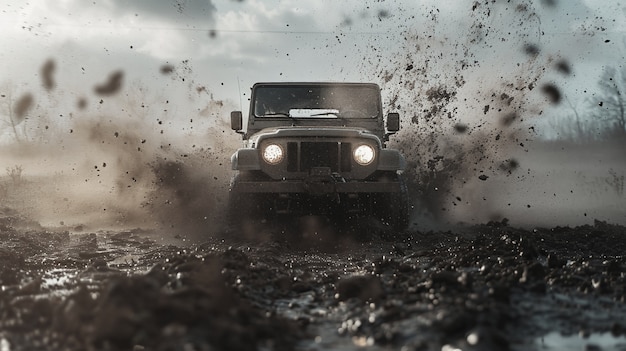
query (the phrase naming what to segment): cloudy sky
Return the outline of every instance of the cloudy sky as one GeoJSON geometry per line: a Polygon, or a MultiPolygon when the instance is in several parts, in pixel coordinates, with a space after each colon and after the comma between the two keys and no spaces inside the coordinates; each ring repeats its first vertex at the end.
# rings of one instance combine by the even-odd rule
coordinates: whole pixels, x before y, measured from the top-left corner
{"type": "MultiPolygon", "coordinates": [[[[96,98],[93,87],[107,82],[112,72],[123,71],[125,88],[149,87],[153,94],[168,96],[190,94],[188,90],[202,86],[216,99],[224,99],[246,108],[247,90],[256,81],[334,80],[339,81],[373,81],[384,84],[386,74],[403,71],[411,64],[426,66],[432,77],[455,75],[449,72],[457,62],[479,62],[480,69],[464,69],[465,77],[487,85],[486,76],[506,76],[531,55],[540,55],[542,64],[564,58],[573,72],[566,80],[555,74],[536,72],[546,68],[540,65],[525,68],[545,79],[554,79],[568,96],[580,100],[591,94],[604,65],[623,66],[626,44],[626,6],[620,0],[586,0],[450,1],[428,0],[381,1],[289,0],[139,0],[133,1],[111,0],[16,1],[2,0],[0,4],[0,58],[3,63],[0,73],[0,84],[15,95],[23,91],[42,91],[41,67],[48,59],[55,61],[54,82],[66,96],[87,99],[96,98]]],[[[467,89],[478,89],[470,84],[467,89]]]]}

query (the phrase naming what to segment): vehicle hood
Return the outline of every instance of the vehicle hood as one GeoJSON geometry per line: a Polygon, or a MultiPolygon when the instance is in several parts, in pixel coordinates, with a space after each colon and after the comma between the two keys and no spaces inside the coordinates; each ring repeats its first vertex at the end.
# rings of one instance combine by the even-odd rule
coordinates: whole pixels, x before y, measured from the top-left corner
{"type": "Polygon", "coordinates": [[[350,139],[368,139],[374,141],[381,146],[381,142],[378,136],[363,128],[349,127],[339,127],[335,126],[331,127],[289,126],[291,127],[277,127],[264,129],[253,135],[249,140],[252,146],[256,145],[264,139],[273,138],[341,138],[350,139]]]}

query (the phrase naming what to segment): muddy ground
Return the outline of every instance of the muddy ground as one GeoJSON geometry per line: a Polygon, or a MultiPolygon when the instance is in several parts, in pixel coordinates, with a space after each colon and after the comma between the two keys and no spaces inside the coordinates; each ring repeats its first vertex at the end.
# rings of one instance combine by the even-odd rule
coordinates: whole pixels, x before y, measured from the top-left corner
{"type": "Polygon", "coordinates": [[[625,228],[601,222],[576,228],[562,227],[527,230],[510,227],[504,221],[446,231],[390,233],[383,227],[370,224],[335,230],[322,220],[308,218],[291,225],[265,222],[257,237],[246,237],[228,229],[221,238],[188,238],[139,229],[87,232],[77,228],[43,228],[9,208],[3,208],[0,219],[0,351],[27,350],[357,350],[362,349],[389,350],[626,350],[626,251],[625,228]],[[301,223],[315,221],[318,229],[302,231],[301,223]]]}

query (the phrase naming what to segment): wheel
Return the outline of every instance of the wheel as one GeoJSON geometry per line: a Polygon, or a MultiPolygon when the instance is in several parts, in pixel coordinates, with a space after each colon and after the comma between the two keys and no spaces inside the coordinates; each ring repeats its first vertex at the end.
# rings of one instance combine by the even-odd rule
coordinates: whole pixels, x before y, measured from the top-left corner
{"type": "Polygon", "coordinates": [[[388,225],[393,229],[397,231],[401,231],[406,230],[409,224],[410,210],[408,188],[403,178],[398,174],[395,181],[399,182],[401,191],[399,192],[382,194],[379,199],[375,204],[374,211],[382,222],[388,225]]]}
{"type": "Polygon", "coordinates": [[[227,212],[227,216],[226,224],[229,231],[234,234],[239,233],[249,234],[255,231],[260,227],[261,223],[265,222],[272,212],[272,196],[269,194],[240,192],[237,186],[238,182],[244,180],[257,179],[254,174],[250,174],[242,172],[231,179],[227,212]]]}
{"type": "Polygon", "coordinates": [[[227,225],[229,229],[237,231],[242,228],[242,224],[247,223],[256,219],[256,204],[253,198],[252,194],[243,193],[238,190],[237,183],[247,175],[237,174],[231,180],[229,192],[227,215],[227,225]]]}

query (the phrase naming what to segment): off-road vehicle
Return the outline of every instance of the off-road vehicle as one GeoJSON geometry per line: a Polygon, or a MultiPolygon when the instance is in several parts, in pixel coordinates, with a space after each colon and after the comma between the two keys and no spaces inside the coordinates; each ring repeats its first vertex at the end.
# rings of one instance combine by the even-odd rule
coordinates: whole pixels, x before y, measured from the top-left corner
{"type": "Polygon", "coordinates": [[[408,226],[409,206],[407,187],[401,175],[406,161],[399,151],[385,148],[389,137],[400,129],[399,113],[389,113],[384,121],[379,85],[369,83],[257,83],[252,87],[250,107],[245,130],[242,111],[231,112],[231,128],[243,136],[244,145],[231,156],[232,169],[237,171],[230,184],[230,217],[237,222],[250,218],[265,218],[278,215],[321,215],[336,218],[356,218],[361,215],[374,216],[390,227],[400,230],[408,226]]]}

